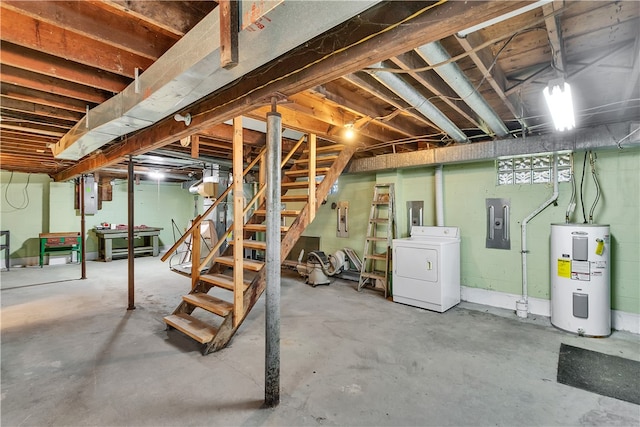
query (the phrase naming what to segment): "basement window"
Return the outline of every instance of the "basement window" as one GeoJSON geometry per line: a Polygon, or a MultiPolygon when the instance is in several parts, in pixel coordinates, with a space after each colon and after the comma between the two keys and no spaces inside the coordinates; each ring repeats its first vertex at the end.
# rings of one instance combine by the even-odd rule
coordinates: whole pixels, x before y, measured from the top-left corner
{"type": "MultiPolygon", "coordinates": [[[[550,183],[553,170],[553,154],[539,154],[539,155],[502,158],[496,159],[497,185],[520,185],[546,183],[550,183]]],[[[557,154],[557,176],[558,182],[569,182],[571,178],[571,153],[567,152],[557,154]]]]}

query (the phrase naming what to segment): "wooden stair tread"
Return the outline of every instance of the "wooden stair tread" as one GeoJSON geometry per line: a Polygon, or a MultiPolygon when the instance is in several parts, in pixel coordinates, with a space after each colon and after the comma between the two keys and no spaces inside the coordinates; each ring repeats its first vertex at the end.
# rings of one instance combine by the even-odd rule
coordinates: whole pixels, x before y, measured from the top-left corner
{"type": "MultiPolygon", "coordinates": [[[[243,269],[254,271],[259,271],[264,267],[264,262],[246,259],[242,259],[243,269]]],[[[219,257],[215,258],[215,261],[221,264],[233,267],[234,265],[234,258],[230,256],[219,257]]]]}
{"type": "MultiPolygon", "coordinates": [[[[286,209],[288,210],[284,210],[280,211],[281,216],[292,217],[296,217],[300,214],[301,210],[292,210],[286,209]]],[[[256,215],[262,216],[266,216],[266,210],[262,209],[258,209],[253,212],[255,216],[256,215]]]]}
{"type": "Polygon", "coordinates": [[[217,332],[218,328],[208,324],[185,313],[179,313],[164,317],[165,323],[189,336],[195,340],[203,344],[212,341],[217,332]]]}
{"type": "MultiPolygon", "coordinates": [[[[245,232],[246,231],[261,232],[265,232],[266,230],[266,224],[245,224],[243,228],[245,232]]],[[[289,227],[287,226],[281,226],[280,228],[282,233],[284,233],[288,231],[289,227]]]]}
{"type": "Polygon", "coordinates": [[[229,302],[204,293],[185,294],[182,298],[185,302],[203,309],[223,317],[229,314],[233,309],[233,304],[229,302]]]}
{"type": "Polygon", "coordinates": [[[281,197],[281,201],[286,202],[304,202],[308,201],[308,195],[302,194],[300,195],[282,195],[281,197]]]}
{"type": "MultiPolygon", "coordinates": [[[[337,152],[339,152],[343,150],[345,146],[341,144],[336,144],[332,145],[324,146],[320,147],[316,147],[316,153],[337,152]]],[[[303,154],[308,154],[310,150],[306,149],[304,151],[303,149],[303,154]]]]}
{"type": "MultiPolygon", "coordinates": [[[[309,182],[307,181],[293,181],[291,182],[285,182],[281,184],[281,188],[289,190],[290,189],[301,189],[308,188],[309,186],[309,182]]],[[[316,182],[316,186],[320,183],[316,182]]]]}
{"type": "MultiPolygon", "coordinates": [[[[306,169],[303,169],[299,170],[289,170],[285,171],[285,176],[293,177],[297,177],[308,176],[309,172],[310,171],[306,169]]],[[[324,167],[320,168],[316,168],[316,174],[321,174],[321,175],[325,174],[329,171],[330,167],[324,167]]]]}
{"type": "MultiPolygon", "coordinates": [[[[338,155],[328,155],[326,156],[316,157],[316,164],[321,163],[331,162],[335,161],[338,157],[338,155]]],[[[307,158],[302,158],[304,159],[299,159],[294,161],[294,164],[305,164],[309,163],[309,159],[307,158]]]]}
{"type": "MultiPolygon", "coordinates": [[[[215,285],[222,288],[230,290],[234,290],[234,285],[233,278],[223,274],[205,274],[200,276],[200,280],[201,280],[207,283],[215,285]]],[[[244,290],[251,284],[251,281],[245,278],[244,283],[244,290]]]]}
{"type": "MultiPolygon", "coordinates": [[[[262,250],[266,250],[266,242],[264,241],[252,240],[243,240],[242,245],[243,243],[243,248],[262,250]]],[[[234,245],[235,242],[232,240],[227,243],[230,245],[234,245]]]]}

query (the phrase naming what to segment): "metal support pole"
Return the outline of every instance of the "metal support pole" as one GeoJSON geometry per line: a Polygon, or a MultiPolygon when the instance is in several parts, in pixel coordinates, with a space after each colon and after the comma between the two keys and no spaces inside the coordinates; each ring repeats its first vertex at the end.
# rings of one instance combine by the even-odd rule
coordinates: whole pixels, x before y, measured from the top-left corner
{"type": "Polygon", "coordinates": [[[127,310],[135,310],[134,295],[135,290],[134,283],[134,179],[135,181],[133,157],[129,156],[128,169],[128,306],[127,310]]]}
{"type": "Polygon", "coordinates": [[[267,113],[267,149],[266,153],[267,173],[266,226],[266,282],[265,371],[265,407],[274,407],[279,404],[280,396],[280,303],[281,225],[281,173],[280,169],[281,157],[281,140],[282,136],[281,125],[281,115],[275,111],[275,100],[274,100],[271,112],[267,113]]]}
{"type": "Polygon", "coordinates": [[[80,190],[79,188],[80,197],[79,204],[80,202],[81,225],[81,251],[80,255],[81,259],[81,279],[86,279],[86,267],[85,234],[85,196],[84,175],[81,175],[80,180],[80,190]]]}

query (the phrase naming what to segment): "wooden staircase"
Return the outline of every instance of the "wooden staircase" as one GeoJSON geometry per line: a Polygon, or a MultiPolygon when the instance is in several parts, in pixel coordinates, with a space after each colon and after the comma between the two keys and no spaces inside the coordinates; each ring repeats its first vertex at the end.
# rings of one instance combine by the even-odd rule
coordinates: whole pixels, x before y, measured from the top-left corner
{"type": "MultiPolygon", "coordinates": [[[[192,290],[182,300],[172,314],[163,318],[169,329],[175,328],[203,345],[202,350],[203,355],[222,349],[227,345],[263,292],[266,286],[264,262],[242,257],[243,248],[265,252],[268,243],[257,238],[266,231],[265,218],[265,155],[264,151],[244,169],[242,176],[258,165],[260,169],[259,190],[245,206],[234,204],[234,222],[223,236],[233,235],[228,248],[219,256],[214,256],[225,240],[221,238],[208,254],[201,254],[198,244],[193,245],[193,260],[201,260],[200,265],[195,265],[191,268],[192,290]],[[211,262],[211,269],[201,274],[204,266],[211,262]],[[252,211],[246,222],[243,220],[252,211]]],[[[314,218],[321,201],[325,199],[334,183],[346,166],[355,151],[355,147],[343,145],[316,147],[316,136],[312,134],[301,138],[291,151],[283,159],[281,165],[284,171],[282,182],[282,203],[301,203],[301,209],[285,209],[280,213],[288,225],[281,226],[281,259],[284,260],[307,226],[314,218]],[[324,176],[321,181],[315,177],[324,176]]],[[[161,259],[165,262],[189,235],[192,242],[200,242],[199,225],[221,201],[239,190],[239,198],[233,197],[235,203],[242,199],[242,179],[236,180],[234,174],[234,182],[239,181],[239,186],[228,188],[204,214],[195,218],[191,227],[161,259]]],[[[241,150],[234,150],[234,156],[241,156],[241,150]]]]}

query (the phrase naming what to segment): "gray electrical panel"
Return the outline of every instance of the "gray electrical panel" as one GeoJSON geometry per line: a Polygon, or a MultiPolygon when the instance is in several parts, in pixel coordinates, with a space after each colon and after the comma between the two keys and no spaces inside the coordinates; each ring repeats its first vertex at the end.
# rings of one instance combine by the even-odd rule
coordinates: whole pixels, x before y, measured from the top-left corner
{"type": "Polygon", "coordinates": [[[91,215],[97,213],[98,203],[97,184],[93,176],[84,176],[84,210],[85,214],[91,215]]]}
{"type": "Polygon", "coordinates": [[[510,200],[505,198],[488,198],[486,201],[487,223],[486,248],[503,249],[510,249],[510,200]]]}
{"type": "Polygon", "coordinates": [[[408,218],[407,227],[408,227],[407,231],[408,235],[411,235],[411,228],[414,226],[423,226],[423,217],[424,201],[407,201],[407,210],[408,218]]]}

